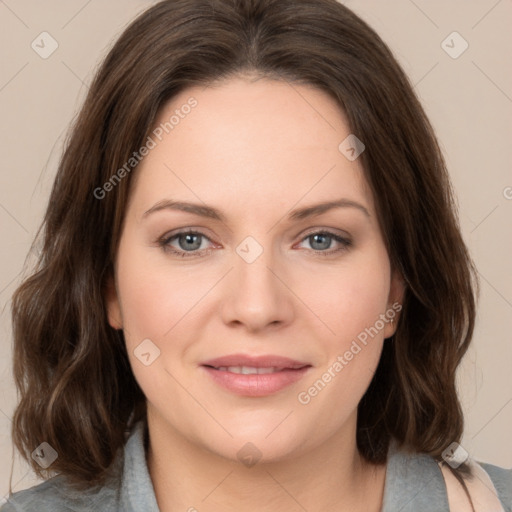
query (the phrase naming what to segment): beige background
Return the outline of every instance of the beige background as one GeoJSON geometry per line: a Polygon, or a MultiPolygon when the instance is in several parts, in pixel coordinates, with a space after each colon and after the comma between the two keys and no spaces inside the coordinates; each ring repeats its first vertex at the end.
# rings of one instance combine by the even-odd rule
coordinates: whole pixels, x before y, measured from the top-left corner
{"type": "MultiPolygon", "coordinates": [[[[477,459],[512,468],[512,342],[512,239],[511,232],[512,204],[512,69],[510,65],[512,0],[349,0],[344,3],[370,23],[391,47],[411,79],[436,130],[446,157],[459,201],[462,229],[481,276],[482,292],[474,345],[460,371],[460,387],[467,419],[463,447],[477,459]],[[453,60],[440,45],[453,31],[458,31],[470,46],[463,54],[453,60]]],[[[10,419],[16,400],[11,371],[10,297],[21,277],[22,265],[43,214],[65,133],[84,96],[96,65],[114,39],[134,16],[153,3],[141,0],[49,0],[42,2],[23,0],[0,0],[0,123],[2,150],[0,181],[0,232],[2,248],[0,258],[0,501],[7,492],[11,462],[10,419]],[[48,31],[60,46],[49,58],[43,60],[30,46],[42,31],[48,31]]],[[[13,490],[26,488],[37,482],[17,456],[14,467],[13,490]]],[[[461,48],[462,40],[446,40],[454,52],[461,48]]]]}

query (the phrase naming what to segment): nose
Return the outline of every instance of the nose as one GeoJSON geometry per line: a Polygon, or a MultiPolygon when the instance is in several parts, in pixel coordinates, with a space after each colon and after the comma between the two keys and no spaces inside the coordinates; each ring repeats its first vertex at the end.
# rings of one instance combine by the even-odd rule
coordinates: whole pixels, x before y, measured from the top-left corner
{"type": "Polygon", "coordinates": [[[260,332],[266,329],[289,324],[294,318],[294,296],[289,284],[291,278],[269,248],[268,250],[254,240],[250,240],[247,244],[241,244],[233,255],[233,268],[224,281],[221,308],[221,315],[225,325],[243,325],[249,332],[260,332]]]}

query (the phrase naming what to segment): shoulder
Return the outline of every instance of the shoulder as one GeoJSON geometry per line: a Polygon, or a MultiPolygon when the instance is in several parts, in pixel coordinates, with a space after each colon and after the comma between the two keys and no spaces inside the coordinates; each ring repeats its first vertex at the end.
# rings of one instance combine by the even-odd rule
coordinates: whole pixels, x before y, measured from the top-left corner
{"type": "Polygon", "coordinates": [[[503,505],[506,512],[512,512],[512,468],[507,469],[487,463],[480,462],[479,464],[487,474],[492,482],[503,505]]]}
{"type": "MultiPolygon", "coordinates": [[[[79,490],[71,485],[67,477],[63,475],[58,475],[28,489],[17,492],[6,498],[6,503],[0,507],[0,512],[87,512],[99,510],[103,512],[114,512],[132,510],[126,503],[130,501],[133,486],[139,483],[139,473],[144,462],[144,449],[143,444],[144,424],[140,421],[127,435],[125,446],[120,450],[108,472],[103,486],[92,486],[85,490],[79,490]]],[[[150,485],[149,475],[142,486],[145,491],[150,485]]],[[[154,509],[158,510],[155,503],[154,509]]]]}
{"type": "Polygon", "coordinates": [[[92,510],[99,510],[107,512],[113,512],[118,510],[119,485],[115,477],[111,475],[104,486],[92,487],[86,490],[78,490],[69,484],[66,478],[62,475],[57,475],[33,487],[17,492],[6,498],[7,502],[0,508],[0,512],[88,512],[92,510]]]}
{"type": "Polygon", "coordinates": [[[399,448],[397,443],[393,442],[390,447],[388,458],[382,512],[395,512],[399,510],[403,512],[424,512],[434,510],[448,510],[448,498],[442,472],[434,458],[429,455],[410,451],[403,447],[399,448]]]}
{"type": "MultiPolygon", "coordinates": [[[[389,512],[397,510],[404,512],[418,512],[434,510],[449,510],[449,502],[459,498],[453,490],[457,490],[459,485],[449,471],[443,470],[436,460],[430,455],[408,451],[394,443],[390,447],[385,488],[383,512],[389,512]],[[450,490],[448,494],[447,482],[450,490]]],[[[475,476],[467,482],[469,488],[478,491],[477,486],[484,490],[494,487],[497,495],[505,512],[512,512],[512,471],[489,464],[477,462],[473,460],[471,465],[475,476]]],[[[480,493],[482,500],[492,500],[492,496],[480,493]]]]}

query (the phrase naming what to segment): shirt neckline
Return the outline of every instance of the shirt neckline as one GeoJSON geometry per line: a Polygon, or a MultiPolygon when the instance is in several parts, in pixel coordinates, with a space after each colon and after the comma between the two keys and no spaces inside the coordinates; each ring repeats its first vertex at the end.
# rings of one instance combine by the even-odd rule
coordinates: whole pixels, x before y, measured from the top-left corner
{"type": "MultiPolygon", "coordinates": [[[[448,499],[441,470],[435,460],[429,455],[409,452],[399,449],[396,440],[392,440],[388,451],[382,508],[380,512],[416,512],[424,506],[428,508],[435,505],[439,510],[448,510],[448,499]]],[[[146,455],[149,437],[147,424],[146,420],[140,420],[134,426],[127,440],[124,452],[124,459],[120,498],[122,509],[127,512],[137,512],[141,510],[148,512],[159,512],[154,489],[147,465],[146,455]]]]}

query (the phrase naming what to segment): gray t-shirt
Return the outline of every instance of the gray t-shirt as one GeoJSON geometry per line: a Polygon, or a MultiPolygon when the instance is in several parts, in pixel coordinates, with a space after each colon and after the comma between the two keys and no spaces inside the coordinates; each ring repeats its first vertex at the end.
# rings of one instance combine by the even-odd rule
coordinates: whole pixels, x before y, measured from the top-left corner
{"type": "MultiPolygon", "coordinates": [[[[137,423],[128,438],[123,452],[113,465],[110,480],[105,486],[84,492],[76,492],[66,486],[65,477],[59,475],[29,489],[14,493],[0,510],[0,512],[83,512],[87,511],[116,512],[159,512],[146,461],[146,424],[142,421],[137,423]]],[[[446,487],[442,473],[436,461],[428,455],[410,454],[397,450],[393,442],[389,452],[382,512],[449,512],[446,487]]],[[[512,469],[508,470],[488,464],[481,463],[493,482],[505,511],[512,512],[512,469]]],[[[200,504],[196,504],[197,510],[201,510],[200,504]]]]}

